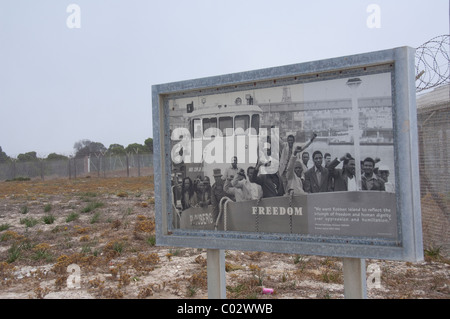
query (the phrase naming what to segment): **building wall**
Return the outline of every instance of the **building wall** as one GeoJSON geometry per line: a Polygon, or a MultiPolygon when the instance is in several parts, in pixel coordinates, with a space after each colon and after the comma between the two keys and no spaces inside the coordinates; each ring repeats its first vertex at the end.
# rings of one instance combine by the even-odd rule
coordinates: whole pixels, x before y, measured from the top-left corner
{"type": "Polygon", "coordinates": [[[447,101],[446,103],[436,104],[418,108],[419,155],[422,216],[424,249],[436,248],[440,248],[441,254],[448,256],[450,252],[450,158],[450,103],[447,101]]]}

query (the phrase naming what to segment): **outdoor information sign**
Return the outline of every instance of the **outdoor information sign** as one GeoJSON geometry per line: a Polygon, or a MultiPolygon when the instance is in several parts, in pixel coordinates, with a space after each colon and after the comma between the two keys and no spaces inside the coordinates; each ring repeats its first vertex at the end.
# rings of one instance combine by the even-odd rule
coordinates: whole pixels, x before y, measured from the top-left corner
{"type": "Polygon", "coordinates": [[[417,261],[423,259],[421,226],[414,69],[414,48],[404,47],[388,50],[318,61],[158,85],[152,87],[157,245],[277,252],[331,256],[417,261]]]}

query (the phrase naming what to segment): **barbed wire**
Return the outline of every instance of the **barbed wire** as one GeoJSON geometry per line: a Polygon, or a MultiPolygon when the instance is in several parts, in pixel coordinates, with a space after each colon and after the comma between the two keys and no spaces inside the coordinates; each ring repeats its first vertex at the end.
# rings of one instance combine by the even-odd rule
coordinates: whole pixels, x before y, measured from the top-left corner
{"type": "Polygon", "coordinates": [[[450,44],[450,35],[440,35],[426,42],[417,48],[415,56],[416,62],[416,92],[420,92],[424,90],[436,87],[445,84],[450,83],[450,56],[449,52],[450,44]]]}

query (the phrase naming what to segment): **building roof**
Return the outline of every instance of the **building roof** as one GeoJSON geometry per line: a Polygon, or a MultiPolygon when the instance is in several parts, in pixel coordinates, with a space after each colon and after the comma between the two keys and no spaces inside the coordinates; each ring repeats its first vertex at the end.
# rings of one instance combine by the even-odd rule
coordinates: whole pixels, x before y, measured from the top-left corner
{"type": "Polygon", "coordinates": [[[421,94],[416,96],[416,102],[418,111],[429,111],[444,108],[450,107],[450,84],[446,84],[438,87],[429,92],[421,94]]]}

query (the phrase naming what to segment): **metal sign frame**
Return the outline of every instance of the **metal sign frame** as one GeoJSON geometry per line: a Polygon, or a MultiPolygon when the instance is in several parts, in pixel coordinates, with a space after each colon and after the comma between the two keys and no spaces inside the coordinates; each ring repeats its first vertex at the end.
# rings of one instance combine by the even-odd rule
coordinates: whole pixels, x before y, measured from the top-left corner
{"type": "Polygon", "coordinates": [[[154,145],[155,216],[156,224],[156,244],[162,246],[173,246],[226,250],[261,251],[364,259],[368,258],[411,261],[423,261],[423,253],[419,177],[417,124],[415,86],[415,49],[408,47],[401,47],[392,49],[324,60],[184,81],[156,85],[152,86],[153,131],[154,145]],[[395,240],[361,236],[310,235],[288,234],[273,232],[250,232],[215,230],[180,229],[172,226],[175,213],[172,204],[171,171],[172,164],[171,151],[171,135],[169,113],[170,106],[168,101],[177,98],[189,98],[201,95],[243,91],[250,87],[265,88],[298,82],[307,83],[343,78],[347,79],[387,72],[391,73],[392,99],[393,140],[396,191],[395,196],[397,231],[395,240]]]}

